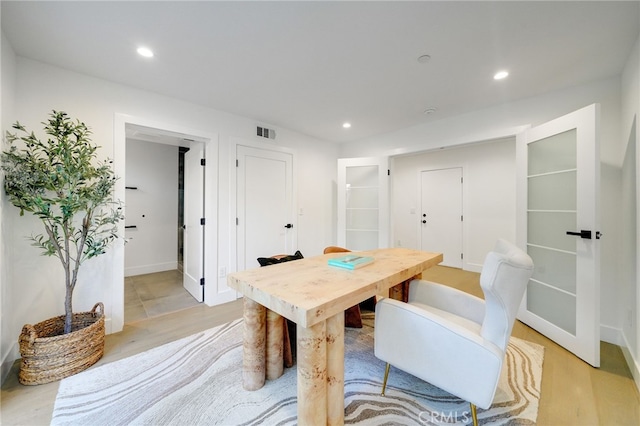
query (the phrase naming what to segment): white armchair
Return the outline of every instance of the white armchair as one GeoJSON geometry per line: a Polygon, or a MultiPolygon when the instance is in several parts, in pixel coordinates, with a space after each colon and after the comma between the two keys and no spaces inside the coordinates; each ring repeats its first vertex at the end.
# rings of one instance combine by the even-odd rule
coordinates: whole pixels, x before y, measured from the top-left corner
{"type": "Polygon", "coordinates": [[[382,390],[383,396],[391,365],[432,384],[470,403],[474,425],[477,425],[476,406],[486,409],[490,407],[495,394],[506,350],[517,312],[533,268],[533,262],[528,255],[517,247],[503,240],[498,240],[496,246],[486,257],[480,278],[480,283],[485,296],[484,300],[447,286],[421,280],[413,280],[410,285],[408,303],[386,298],[377,303],[375,315],[375,356],[387,363],[382,390]]]}

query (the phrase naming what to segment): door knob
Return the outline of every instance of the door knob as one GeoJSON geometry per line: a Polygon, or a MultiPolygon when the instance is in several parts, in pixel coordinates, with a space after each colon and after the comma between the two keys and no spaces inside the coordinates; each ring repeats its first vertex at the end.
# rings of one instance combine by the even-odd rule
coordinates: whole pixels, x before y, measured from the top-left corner
{"type": "Polygon", "coordinates": [[[568,235],[580,236],[581,238],[586,239],[592,239],[592,231],[588,230],[581,230],[580,232],[568,231],[565,233],[568,235]]]}
{"type": "Polygon", "coordinates": [[[289,223],[290,224],[286,224],[284,227],[288,229],[292,228],[293,226],[293,224],[289,223]]]}

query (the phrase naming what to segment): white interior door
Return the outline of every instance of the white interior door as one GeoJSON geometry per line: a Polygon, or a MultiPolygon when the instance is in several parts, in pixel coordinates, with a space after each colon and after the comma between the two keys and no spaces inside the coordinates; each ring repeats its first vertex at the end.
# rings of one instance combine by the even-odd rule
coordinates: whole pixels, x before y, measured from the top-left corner
{"type": "Polygon", "coordinates": [[[424,171],[420,172],[421,184],[421,205],[420,222],[421,250],[443,253],[443,261],[441,265],[458,268],[462,268],[462,222],[463,218],[462,209],[462,168],[450,168],[444,169],[424,171]]]}
{"type": "Polygon", "coordinates": [[[535,265],[533,276],[529,283],[519,316],[522,321],[553,340],[597,368],[600,362],[600,263],[599,234],[599,150],[598,137],[599,105],[592,105],[529,130],[517,138],[518,183],[518,240],[526,248],[535,265]]]}
{"type": "Polygon", "coordinates": [[[258,267],[257,257],[267,257],[278,254],[292,254],[295,238],[293,196],[292,154],[284,152],[261,149],[237,145],[237,251],[238,271],[258,267]]]}
{"type": "Polygon", "coordinates": [[[201,161],[204,157],[204,148],[202,143],[193,142],[189,151],[185,153],[184,169],[184,224],[183,265],[183,286],[194,298],[200,302],[204,301],[204,226],[201,221],[204,217],[204,168],[201,161]]]}
{"type": "Polygon", "coordinates": [[[371,158],[351,158],[338,160],[338,198],[337,202],[338,214],[338,245],[353,250],[365,250],[389,247],[389,194],[388,157],[373,157],[371,158]]]}

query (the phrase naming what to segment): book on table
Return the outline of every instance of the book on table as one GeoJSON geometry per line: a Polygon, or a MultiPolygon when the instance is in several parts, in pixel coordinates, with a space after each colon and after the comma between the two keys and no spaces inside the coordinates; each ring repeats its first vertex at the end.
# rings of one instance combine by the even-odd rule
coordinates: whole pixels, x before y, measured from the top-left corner
{"type": "Polygon", "coordinates": [[[352,270],[357,269],[373,262],[375,258],[367,256],[360,256],[356,254],[352,254],[334,258],[328,259],[328,264],[331,266],[339,267],[352,270]]]}

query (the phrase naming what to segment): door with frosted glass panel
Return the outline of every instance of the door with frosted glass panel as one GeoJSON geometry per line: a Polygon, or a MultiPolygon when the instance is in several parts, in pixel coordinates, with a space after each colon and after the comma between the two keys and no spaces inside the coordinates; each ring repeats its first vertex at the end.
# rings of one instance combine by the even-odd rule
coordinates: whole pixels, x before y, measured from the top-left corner
{"type": "Polygon", "coordinates": [[[599,109],[597,105],[593,105],[528,130],[518,137],[517,148],[518,166],[518,239],[521,246],[525,246],[535,265],[533,276],[529,282],[519,317],[524,322],[594,366],[599,366],[600,316],[599,213],[598,209],[599,187],[599,149],[597,135],[599,109]]]}
{"type": "Polygon", "coordinates": [[[389,247],[389,215],[388,186],[388,159],[384,158],[354,158],[338,160],[338,245],[353,250],[365,250],[389,247]]]}

